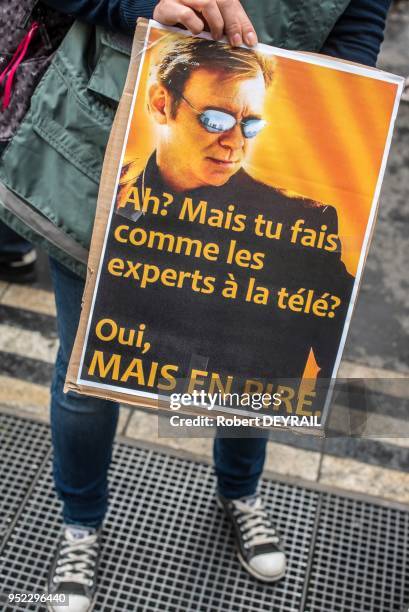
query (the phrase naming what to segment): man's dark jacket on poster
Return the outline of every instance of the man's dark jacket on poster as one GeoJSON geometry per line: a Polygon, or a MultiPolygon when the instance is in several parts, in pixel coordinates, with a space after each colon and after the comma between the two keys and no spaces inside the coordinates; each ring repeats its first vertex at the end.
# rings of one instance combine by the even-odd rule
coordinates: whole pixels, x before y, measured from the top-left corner
{"type": "MultiPolygon", "coordinates": [[[[162,364],[172,355],[173,363],[181,364],[178,377],[186,377],[191,368],[227,375],[233,374],[236,382],[250,375],[271,382],[301,378],[312,346],[322,379],[331,376],[348,305],[353,280],[342,263],[339,240],[333,252],[291,242],[291,228],[297,220],[302,219],[306,227],[318,233],[324,225],[327,233],[338,234],[337,215],[334,208],[303,197],[292,197],[252,178],[242,169],[223,186],[199,188],[176,194],[163,182],[153,154],[135,186],[139,193],[147,193],[164,201],[164,194],[172,194],[174,199],[165,216],[135,212],[134,204],[126,199],[114,215],[103,266],[93,326],[103,317],[115,316],[125,321],[129,315],[129,299],[135,299],[135,313],[143,313],[143,319],[150,331],[151,348],[149,358],[162,364]],[[114,277],[107,272],[109,261],[116,258],[128,262],[157,265],[159,269],[199,270],[202,276],[214,278],[215,291],[203,293],[192,291],[189,279],[182,287],[167,289],[165,301],[158,282],[140,291],[137,279],[132,290],[133,278],[114,277]],[[136,246],[123,242],[133,228],[139,228],[148,235],[150,231],[219,245],[220,253],[216,262],[169,250],[167,237],[162,250],[154,249],[144,244],[136,246]],[[326,293],[332,306],[331,294],[342,299],[334,317],[323,317],[277,307],[278,291],[284,287],[292,294],[304,288],[315,291],[315,299],[326,293]],[[181,215],[185,198],[191,198],[193,209],[202,201],[207,202],[207,218],[214,208],[226,212],[228,206],[234,204],[234,214],[245,215],[245,231],[235,231],[190,221],[186,211],[181,215]],[[265,253],[263,268],[255,270],[226,262],[231,240],[236,241],[236,249],[265,253]],[[250,277],[257,278],[257,285],[267,288],[270,297],[266,305],[244,300],[250,277]],[[254,220],[259,213],[272,222],[270,233],[274,235],[281,222],[282,230],[277,238],[255,237],[254,220]],[[223,283],[230,278],[237,284],[237,299],[221,298],[223,283]],[[119,227],[121,242],[112,237],[119,227]]],[[[87,365],[94,349],[104,351],[104,342],[96,340],[84,361],[87,365]]],[[[129,348],[123,347],[123,356],[129,358],[129,348]]]]}

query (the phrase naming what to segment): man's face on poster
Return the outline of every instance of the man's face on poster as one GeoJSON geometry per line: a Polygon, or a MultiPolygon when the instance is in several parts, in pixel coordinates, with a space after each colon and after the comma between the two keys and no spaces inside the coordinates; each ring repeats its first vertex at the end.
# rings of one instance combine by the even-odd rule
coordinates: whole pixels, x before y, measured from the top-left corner
{"type": "Polygon", "coordinates": [[[179,100],[176,113],[172,112],[172,94],[161,85],[157,85],[151,90],[150,107],[156,122],[160,124],[157,157],[160,170],[173,188],[183,190],[206,186],[223,186],[241,167],[256,137],[245,137],[243,123],[262,120],[266,88],[264,78],[261,71],[253,77],[236,76],[205,68],[200,68],[192,71],[179,100]],[[216,111],[227,113],[235,119],[235,125],[223,132],[210,132],[203,124],[203,114],[207,111],[216,111]]]}

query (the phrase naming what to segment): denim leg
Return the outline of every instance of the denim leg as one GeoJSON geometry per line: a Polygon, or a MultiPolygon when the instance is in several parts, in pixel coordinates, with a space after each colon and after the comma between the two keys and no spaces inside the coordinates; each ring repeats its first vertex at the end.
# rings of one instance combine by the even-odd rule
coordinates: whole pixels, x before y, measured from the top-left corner
{"type": "Polygon", "coordinates": [[[213,447],[215,471],[217,476],[218,492],[226,498],[233,499],[252,495],[256,493],[259,480],[264,466],[268,436],[268,431],[251,428],[243,428],[243,437],[221,437],[223,433],[222,428],[218,428],[213,447]]]}
{"type": "Polygon", "coordinates": [[[32,248],[32,244],[16,233],[4,223],[0,221],[0,253],[15,253],[18,255],[23,255],[29,252],[32,248]]]}
{"type": "Polygon", "coordinates": [[[111,459],[113,441],[118,419],[119,407],[116,403],[80,395],[73,392],[63,393],[64,381],[80,315],[84,281],[55,261],[50,260],[57,310],[57,322],[60,345],[56,362],[51,391],[51,419],[52,439],[54,452],[53,469],[56,491],[63,504],[63,517],[65,522],[98,527],[102,522],[108,506],[108,491],[107,474],[111,459]]]}

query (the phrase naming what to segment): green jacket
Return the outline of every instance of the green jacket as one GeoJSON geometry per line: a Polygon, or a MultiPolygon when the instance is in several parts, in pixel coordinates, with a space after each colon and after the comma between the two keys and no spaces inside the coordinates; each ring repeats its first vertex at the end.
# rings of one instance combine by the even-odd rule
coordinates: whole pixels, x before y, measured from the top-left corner
{"type": "MultiPolygon", "coordinates": [[[[43,245],[51,255],[84,277],[95,212],[99,182],[105,149],[115,113],[126,78],[132,42],[128,37],[76,21],[69,31],[36,89],[31,101],[31,106],[12,141],[8,145],[0,159],[0,218],[16,231],[35,243],[43,245]]],[[[294,50],[319,51],[337,20],[349,4],[349,0],[268,0],[242,0],[262,42],[294,50]]]]}

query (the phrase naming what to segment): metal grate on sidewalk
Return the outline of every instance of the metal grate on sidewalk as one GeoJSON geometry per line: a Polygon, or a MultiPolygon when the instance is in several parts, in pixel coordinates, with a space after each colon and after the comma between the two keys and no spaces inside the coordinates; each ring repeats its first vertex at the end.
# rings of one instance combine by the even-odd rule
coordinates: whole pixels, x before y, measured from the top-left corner
{"type": "MultiPolygon", "coordinates": [[[[399,612],[405,596],[404,578],[409,566],[404,546],[408,540],[408,513],[282,482],[263,480],[263,494],[283,538],[289,558],[287,578],[272,586],[261,584],[247,576],[236,559],[229,525],[213,500],[215,483],[212,468],[202,463],[168,455],[164,452],[117,442],[111,472],[111,504],[105,530],[99,589],[94,612],[301,612],[399,612]]],[[[38,473],[38,479],[21,506],[17,522],[5,540],[0,559],[0,590],[7,592],[42,592],[60,528],[60,506],[53,493],[49,461],[38,473]]],[[[30,421],[14,419],[16,449],[30,436],[32,450],[45,441],[46,426],[35,429],[30,421]]],[[[10,470],[8,482],[13,494],[20,494],[21,482],[12,478],[16,465],[7,465],[7,454],[2,457],[1,471],[10,470]]],[[[19,471],[32,464],[32,457],[28,452],[21,459],[19,471]]],[[[6,608],[6,612],[44,609],[26,606],[22,608],[6,608]]],[[[4,419],[0,414],[0,428],[4,419]]]]}
{"type": "Polygon", "coordinates": [[[361,612],[401,612],[405,601],[407,612],[409,599],[409,513],[397,511],[393,509],[326,493],[322,497],[319,526],[315,543],[313,560],[309,583],[307,604],[305,609],[309,612],[327,611],[336,612],[354,611],[361,612]]]}
{"type": "Polygon", "coordinates": [[[33,480],[50,449],[49,428],[45,425],[34,421],[17,419],[12,416],[1,414],[0,419],[0,545],[8,530],[32,484],[33,480]]]}

